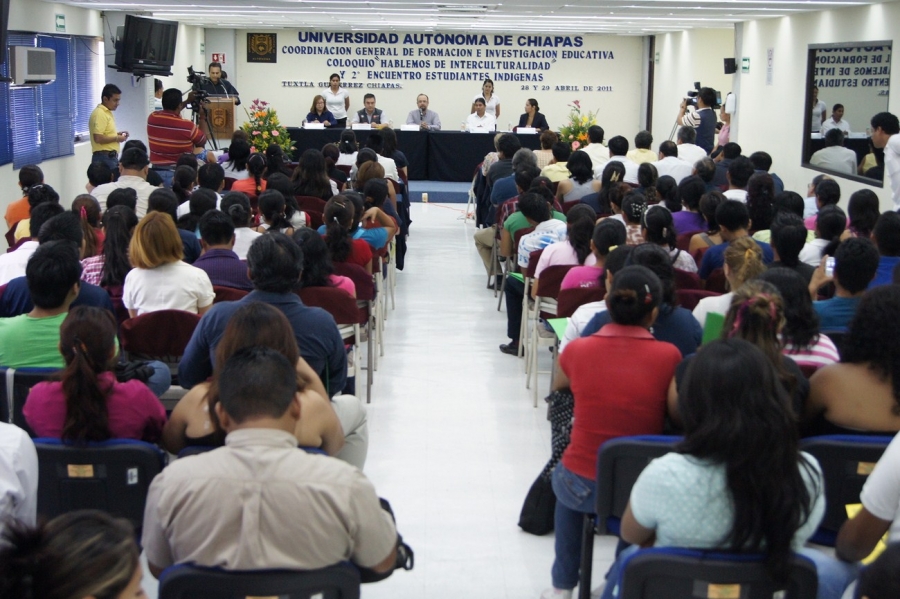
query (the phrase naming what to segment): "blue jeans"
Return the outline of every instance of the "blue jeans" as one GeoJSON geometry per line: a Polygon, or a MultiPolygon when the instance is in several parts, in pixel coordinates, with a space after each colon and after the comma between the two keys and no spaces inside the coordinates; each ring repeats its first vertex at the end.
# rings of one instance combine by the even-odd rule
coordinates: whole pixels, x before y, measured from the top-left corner
{"type": "MultiPolygon", "coordinates": [[[[811,560],[816,566],[818,582],[817,599],[841,599],[846,588],[856,579],[859,566],[841,561],[813,548],[803,547],[798,554],[811,560]]],[[[620,554],[614,563],[607,577],[607,585],[600,599],[616,599],[620,594],[619,584],[621,583],[624,562],[641,548],[638,546],[631,546],[620,554]]]]}
{"type": "Polygon", "coordinates": [[[170,169],[153,169],[155,173],[159,175],[163,183],[163,186],[168,189],[171,189],[174,176],[174,170],[170,169]]]}
{"type": "Polygon", "coordinates": [[[102,163],[109,167],[115,177],[119,167],[118,157],[111,157],[107,151],[93,152],[91,163],[102,163]]]}
{"type": "Polygon", "coordinates": [[[161,397],[171,386],[171,372],[169,366],[160,361],[150,361],[146,363],[153,368],[154,373],[145,383],[148,387],[157,397],[161,397]]]}
{"type": "Polygon", "coordinates": [[[554,468],[552,475],[552,486],[557,500],[554,517],[555,533],[555,558],[551,573],[553,586],[558,589],[572,590],[578,585],[581,556],[581,542],[584,514],[594,514],[596,487],[595,481],[580,476],[570,471],[560,463],[554,468]]]}

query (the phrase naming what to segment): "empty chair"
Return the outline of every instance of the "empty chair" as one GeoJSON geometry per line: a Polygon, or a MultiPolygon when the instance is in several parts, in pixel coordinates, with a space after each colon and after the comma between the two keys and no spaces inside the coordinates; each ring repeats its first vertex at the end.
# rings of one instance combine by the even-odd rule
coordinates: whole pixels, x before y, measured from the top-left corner
{"type": "Polygon", "coordinates": [[[360,595],[360,575],[356,568],[348,564],[339,564],[331,567],[310,571],[266,570],[258,571],[228,571],[212,568],[202,568],[190,565],[176,565],[165,570],[160,578],[159,599],[213,599],[255,597],[276,597],[283,599],[358,599],[360,595]]]}
{"type": "Polygon", "coordinates": [[[22,411],[26,400],[31,390],[36,384],[47,380],[59,370],[55,368],[0,368],[0,374],[4,374],[4,380],[0,388],[0,421],[15,424],[30,434],[33,434],[27,424],[22,411]]]}

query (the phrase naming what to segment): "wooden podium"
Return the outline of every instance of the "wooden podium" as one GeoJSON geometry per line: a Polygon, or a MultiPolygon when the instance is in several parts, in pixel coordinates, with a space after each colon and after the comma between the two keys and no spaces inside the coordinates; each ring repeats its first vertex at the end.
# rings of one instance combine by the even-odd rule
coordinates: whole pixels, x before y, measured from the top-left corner
{"type": "Polygon", "coordinates": [[[235,97],[211,97],[208,98],[208,102],[202,106],[200,117],[200,130],[209,138],[230,140],[235,129],[235,120],[234,116],[235,104],[235,97]],[[206,114],[210,116],[207,124],[206,114]],[[208,126],[212,127],[211,132],[208,126]]]}

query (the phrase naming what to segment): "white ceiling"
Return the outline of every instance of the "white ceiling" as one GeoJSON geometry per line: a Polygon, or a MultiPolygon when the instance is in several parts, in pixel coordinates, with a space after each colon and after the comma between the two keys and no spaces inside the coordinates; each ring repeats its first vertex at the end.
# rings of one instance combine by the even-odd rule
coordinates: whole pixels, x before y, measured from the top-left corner
{"type": "Polygon", "coordinates": [[[455,31],[478,32],[524,32],[566,34],[607,33],[630,35],[645,35],[694,28],[729,28],[734,22],[785,16],[799,12],[877,3],[869,0],[509,0],[499,2],[477,2],[470,0],[439,2],[412,0],[188,0],[184,2],[173,0],[57,0],[70,5],[99,10],[139,12],[156,18],[173,20],[204,27],[255,29],[262,27],[319,29],[333,31],[357,30],[439,32],[455,31]]]}

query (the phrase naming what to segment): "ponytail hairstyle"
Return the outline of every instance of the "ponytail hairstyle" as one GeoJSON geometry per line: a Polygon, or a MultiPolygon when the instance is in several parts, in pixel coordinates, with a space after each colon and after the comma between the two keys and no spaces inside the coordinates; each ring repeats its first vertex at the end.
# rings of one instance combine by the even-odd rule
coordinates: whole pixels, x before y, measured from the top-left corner
{"type": "Polygon", "coordinates": [[[673,218],[671,213],[668,209],[661,205],[649,206],[644,214],[642,224],[646,241],[659,246],[667,246],[669,250],[674,250],[676,247],[677,236],[675,231],[673,218]]]}
{"type": "Polygon", "coordinates": [[[276,173],[285,173],[286,159],[283,149],[275,143],[271,143],[267,148],[265,152],[265,156],[267,164],[266,170],[267,172],[266,178],[276,173]]]}
{"type": "Polygon", "coordinates": [[[105,239],[103,249],[104,260],[101,277],[100,285],[106,289],[123,285],[126,276],[132,268],[129,258],[128,251],[134,229],[139,221],[134,211],[128,206],[120,205],[108,209],[103,216],[103,224],[105,232],[105,239]]]}
{"type": "Polygon", "coordinates": [[[579,264],[584,264],[585,260],[591,255],[591,250],[590,246],[592,238],[596,214],[592,208],[585,204],[578,204],[571,208],[567,216],[567,228],[568,242],[575,251],[577,258],[579,264]]]}
{"type": "Polygon", "coordinates": [[[127,588],[139,566],[139,550],[134,539],[134,530],[128,521],[97,510],[80,510],[63,514],[36,527],[30,527],[16,520],[10,522],[0,539],[0,597],[14,597],[20,599],[79,599],[90,596],[99,599],[115,599],[127,588]]]}
{"type": "Polygon", "coordinates": [[[197,169],[188,165],[177,166],[174,172],[171,190],[178,196],[179,204],[188,201],[197,181],[197,169]]]}
{"type": "Polygon", "coordinates": [[[648,268],[641,266],[627,266],[614,275],[612,286],[606,297],[606,302],[612,321],[618,324],[632,326],[649,326],[648,318],[659,305],[662,298],[662,286],[658,277],[648,268]]]}
{"type": "MultiPolygon", "coordinates": [[[[633,188],[628,183],[615,183],[608,189],[607,198],[611,213],[617,209],[621,212],[624,198],[629,194],[633,192],[633,188]]],[[[603,207],[601,204],[601,210],[603,207]]]]}
{"type": "Polygon", "coordinates": [[[255,184],[255,192],[257,196],[262,193],[264,176],[267,168],[267,164],[265,159],[260,153],[253,153],[247,161],[247,171],[254,180],[255,184]]]}
{"type": "Polygon", "coordinates": [[[96,229],[100,227],[101,213],[100,206],[97,200],[89,194],[81,194],[75,198],[72,204],[72,212],[78,216],[80,220],[84,245],[82,258],[86,258],[96,256],[98,252],[99,240],[96,229]]]}
{"type": "MultiPolygon", "coordinates": [[[[43,183],[44,177],[42,170],[36,165],[25,165],[19,171],[18,179],[24,197],[27,196],[30,189],[32,187],[43,183]]],[[[109,182],[107,179],[104,183],[109,182]]]]}
{"type": "Polygon", "coordinates": [[[270,225],[266,232],[281,232],[286,229],[290,229],[291,226],[285,215],[285,197],[280,191],[267,189],[259,196],[258,203],[259,210],[265,220],[270,225]]]}
{"type": "Polygon", "coordinates": [[[731,274],[730,282],[732,289],[736,290],[749,281],[761,275],[767,268],[763,261],[763,253],[759,245],[751,237],[741,237],[731,242],[724,252],[724,263],[729,267],[731,274]]]}
{"type": "Polygon", "coordinates": [[[602,213],[607,214],[612,214],[611,203],[609,196],[611,189],[615,184],[623,182],[626,170],[624,164],[618,161],[609,161],[604,168],[601,175],[601,188],[598,197],[598,202],[602,213]]]}
{"type": "Polygon", "coordinates": [[[315,287],[332,287],[329,277],[333,274],[333,267],[325,241],[319,233],[307,227],[299,227],[294,233],[292,237],[301,249],[303,254],[303,268],[300,281],[300,288],[315,287]]]}
{"type": "Polygon", "coordinates": [[[790,406],[790,396],[779,382],[778,372],[759,348],[740,338],[734,337],[705,344],[691,361],[679,390],[678,406],[685,432],[684,440],[675,448],[676,452],[722,466],[725,470],[727,487],[734,513],[731,528],[723,543],[731,551],[763,553],[767,571],[777,582],[786,582],[789,576],[793,536],[807,522],[822,488],[817,484],[818,476],[813,466],[799,451],[796,418],[790,406]],[[818,485],[811,494],[804,479],[818,485]]]}
{"type": "Polygon", "coordinates": [[[678,185],[674,178],[668,175],[663,175],[658,178],[656,184],[656,189],[657,195],[663,204],[668,208],[670,212],[676,212],[681,211],[683,207],[678,195],[678,185]]]}
{"type": "Polygon", "coordinates": [[[752,225],[755,230],[769,230],[776,211],[775,200],[775,191],[773,179],[768,173],[757,173],[750,177],[747,187],[747,204],[752,225]]]}
{"type": "Polygon", "coordinates": [[[846,215],[842,209],[836,205],[825,205],[818,213],[816,220],[816,234],[819,238],[829,240],[828,244],[823,250],[822,254],[825,255],[833,256],[837,248],[841,241],[841,237],[846,228],[847,219],[846,215]]]}
{"type": "Polygon", "coordinates": [[[60,327],[60,350],[66,366],[59,376],[66,401],[66,416],[61,436],[63,440],[81,443],[109,440],[110,436],[107,400],[111,387],[102,386],[98,376],[111,369],[115,361],[116,339],[116,323],[110,311],[95,307],[77,306],[70,311],[60,327]]]}
{"type": "Polygon", "coordinates": [[[719,226],[715,215],[717,207],[726,200],[723,194],[718,191],[710,191],[701,196],[699,204],[699,211],[707,222],[708,234],[715,234],[719,233],[719,226]]]}
{"type": "Polygon", "coordinates": [[[345,129],[341,132],[339,144],[339,149],[342,154],[352,154],[358,152],[358,146],[355,133],[352,129],[345,129]]]}
{"type": "Polygon", "coordinates": [[[43,183],[39,183],[30,187],[27,194],[29,207],[33,209],[35,207],[43,203],[52,203],[59,204],[59,195],[51,186],[43,183]]]}
{"type": "Polygon", "coordinates": [[[346,195],[340,194],[331,198],[326,204],[323,217],[326,229],[326,243],[333,262],[346,262],[352,250],[352,246],[349,231],[354,224],[355,206],[346,195]]]}
{"type": "Polygon", "coordinates": [[[658,172],[655,166],[651,163],[646,162],[641,164],[638,169],[638,182],[642,192],[645,196],[647,204],[652,205],[659,202],[659,198],[656,187],[658,179],[658,172]]]}
{"type": "Polygon", "coordinates": [[[227,193],[223,198],[221,206],[222,211],[229,215],[235,228],[241,228],[248,227],[250,223],[251,213],[251,208],[249,198],[242,192],[233,191],[227,193]]]}
{"type": "Polygon", "coordinates": [[[216,193],[210,189],[201,187],[191,193],[189,201],[189,213],[179,218],[176,224],[178,228],[193,233],[198,229],[200,218],[207,212],[216,208],[218,198],[216,193]]]}
{"type": "Polygon", "coordinates": [[[617,219],[605,219],[595,225],[591,241],[595,250],[599,257],[604,258],[608,257],[615,248],[622,246],[626,247],[627,232],[624,224],[617,219]]]}
{"type": "Polygon", "coordinates": [[[243,171],[247,169],[247,163],[251,153],[251,148],[249,142],[241,139],[233,140],[228,150],[229,160],[227,164],[230,169],[235,172],[243,171]]]}
{"type": "Polygon", "coordinates": [[[625,196],[622,202],[622,211],[627,223],[632,225],[641,223],[644,214],[647,209],[646,199],[642,193],[634,191],[625,196]]]}

